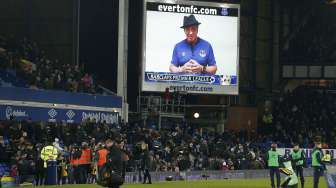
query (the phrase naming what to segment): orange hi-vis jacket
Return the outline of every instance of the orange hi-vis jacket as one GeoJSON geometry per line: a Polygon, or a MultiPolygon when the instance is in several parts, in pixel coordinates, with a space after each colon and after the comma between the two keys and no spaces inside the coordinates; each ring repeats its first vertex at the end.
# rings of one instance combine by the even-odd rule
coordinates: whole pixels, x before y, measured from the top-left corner
{"type": "Polygon", "coordinates": [[[89,149],[82,149],[82,152],[81,157],[80,157],[78,162],[80,163],[78,164],[90,164],[91,162],[91,150],[89,149]]]}
{"type": "Polygon", "coordinates": [[[72,165],[79,165],[79,159],[75,159],[71,158],[70,163],[72,165]]]}
{"type": "Polygon", "coordinates": [[[106,149],[101,149],[99,150],[98,151],[98,158],[99,156],[97,163],[98,166],[101,167],[106,163],[107,159],[108,150],[106,149]]]}

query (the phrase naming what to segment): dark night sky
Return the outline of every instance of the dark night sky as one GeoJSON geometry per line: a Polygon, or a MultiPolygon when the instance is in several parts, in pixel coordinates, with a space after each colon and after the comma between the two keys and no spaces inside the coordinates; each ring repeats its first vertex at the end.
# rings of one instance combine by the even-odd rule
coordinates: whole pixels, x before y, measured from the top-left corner
{"type": "MultiPolygon", "coordinates": [[[[85,65],[86,70],[97,75],[98,79],[102,85],[116,92],[117,85],[117,65],[118,43],[118,1],[114,0],[101,0],[97,1],[87,0],[81,0],[80,34],[80,59],[85,65]]],[[[134,109],[136,103],[136,99],[138,92],[138,80],[141,51],[141,40],[143,1],[141,0],[130,0],[129,21],[128,67],[128,101],[134,109]]]]}

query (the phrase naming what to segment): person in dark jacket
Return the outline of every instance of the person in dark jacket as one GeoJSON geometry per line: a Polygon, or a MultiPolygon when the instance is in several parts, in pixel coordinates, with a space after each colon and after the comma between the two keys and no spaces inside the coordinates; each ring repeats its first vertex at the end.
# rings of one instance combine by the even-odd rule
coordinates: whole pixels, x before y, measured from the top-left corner
{"type": "Polygon", "coordinates": [[[124,163],[126,160],[125,154],[121,149],[122,144],[123,146],[123,142],[120,136],[116,136],[114,140],[113,141],[109,139],[106,142],[106,146],[109,152],[108,152],[107,156],[107,160],[106,164],[107,168],[111,170],[111,184],[107,187],[114,188],[120,188],[120,185],[122,185],[124,181],[124,171],[125,173],[124,167],[125,169],[124,163]]]}
{"type": "Polygon", "coordinates": [[[44,185],[44,181],[46,177],[46,168],[44,166],[44,162],[39,156],[37,160],[36,161],[35,181],[35,186],[42,186],[44,185]]]}
{"type": "Polygon", "coordinates": [[[141,168],[144,174],[143,184],[145,184],[148,178],[148,184],[152,184],[151,180],[151,176],[149,172],[150,166],[150,160],[148,148],[148,144],[143,143],[141,147],[142,148],[141,159],[141,168]]]}

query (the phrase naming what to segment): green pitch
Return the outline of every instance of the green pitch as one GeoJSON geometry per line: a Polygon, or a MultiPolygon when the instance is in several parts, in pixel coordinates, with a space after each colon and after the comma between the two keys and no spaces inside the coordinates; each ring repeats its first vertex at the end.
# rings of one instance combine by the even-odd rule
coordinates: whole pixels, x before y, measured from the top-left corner
{"type": "MultiPolygon", "coordinates": [[[[253,180],[219,180],[197,181],[187,181],[167,182],[155,183],[150,185],[146,184],[145,185],[141,184],[136,184],[124,185],[120,188],[270,188],[270,184],[268,179],[257,179],[253,180]]],[[[96,185],[63,185],[65,186],[61,186],[61,188],[98,188],[100,187],[96,185]]],[[[306,181],[305,188],[313,188],[312,183],[312,178],[306,178],[306,181]]],[[[320,183],[319,188],[327,188],[326,184],[323,177],[320,178],[320,183]]],[[[48,186],[48,188],[60,188],[59,186],[48,186]]]]}

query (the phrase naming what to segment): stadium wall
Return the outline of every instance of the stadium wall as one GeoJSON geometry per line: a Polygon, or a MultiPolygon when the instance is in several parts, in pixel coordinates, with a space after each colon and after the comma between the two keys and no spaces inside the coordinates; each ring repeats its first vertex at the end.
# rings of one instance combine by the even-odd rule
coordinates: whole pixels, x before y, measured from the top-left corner
{"type": "Polygon", "coordinates": [[[95,120],[98,122],[105,122],[110,124],[114,123],[118,123],[119,115],[122,105],[122,99],[118,96],[112,96],[94,95],[82,93],[74,93],[59,91],[38,90],[23,88],[0,87],[0,119],[10,119],[14,118],[18,120],[25,120],[30,119],[34,121],[47,121],[56,122],[65,121],[71,123],[79,123],[88,119],[95,120]]]}

